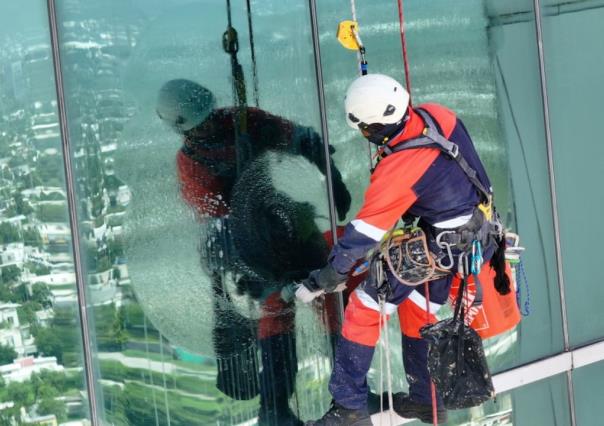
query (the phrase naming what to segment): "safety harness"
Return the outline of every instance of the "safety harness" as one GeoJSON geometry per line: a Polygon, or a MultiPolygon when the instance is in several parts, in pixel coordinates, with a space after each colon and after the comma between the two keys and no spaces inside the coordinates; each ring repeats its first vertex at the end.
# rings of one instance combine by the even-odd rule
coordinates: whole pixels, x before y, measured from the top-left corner
{"type": "Polygon", "coordinates": [[[492,196],[492,192],[486,189],[477,177],[477,173],[468,163],[462,155],[457,144],[450,141],[440,134],[437,125],[428,112],[419,107],[415,111],[419,113],[426,124],[421,137],[407,140],[392,147],[384,145],[380,157],[382,159],[394,153],[409,149],[418,148],[437,148],[457,162],[469,179],[479,192],[483,203],[489,203],[492,196]]]}
{"type": "MultiPolygon", "coordinates": [[[[408,140],[392,147],[384,145],[379,155],[380,160],[401,151],[418,148],[436,148],[455,161],[464,172],[479,194],[481,202],[475,209],[469,221],[461,226],[449,229],[436,228],[420,221],[421,228],[426,228],[427,237],[413,228],[409,230],[415,237],[411,241],[426,237],[434,243],[425,245],[425,254],[436,258],[434,267],[424,267],[420,269],[420,262],[413,262],[413,268],[404,270],[405,262],[400,262],[394,267],[390,259],[394,253],[398,254],[395,258],[399,259],[407,252],[412,259],[411,253],[421,257],[420,250],[421,244],[415,244],[415,250],[411,249],[405,238],[401,238],[400,233],[393,232],[382,247],[381,254],[396,279],[406,285],[414,285],[433,280],[441,276],[443,270],[450,271],[455,263],[452,246],[460,253],[457,260],[458,272],[463,277],[478,274],[483,263],[482,254],[483,248],[499,242],[503,236],[503,227],[492,205],[492,192],[486,188],[479,179],[476,171],[464,158],[457,144],[448,140],[440,133],[438,125],[427,111],[419,108],[416,110],[425,122],[425,127],[420,137],[408,140]],[[428,253],[428,247],[435,245],[442,250],[442,254],[428,253]],[[422,278],[417,275],[422,272],[426,272],[422,278]]],[[[477,297],[474,303],[481,302],[481,287],[476,278],[477,297]]]]}

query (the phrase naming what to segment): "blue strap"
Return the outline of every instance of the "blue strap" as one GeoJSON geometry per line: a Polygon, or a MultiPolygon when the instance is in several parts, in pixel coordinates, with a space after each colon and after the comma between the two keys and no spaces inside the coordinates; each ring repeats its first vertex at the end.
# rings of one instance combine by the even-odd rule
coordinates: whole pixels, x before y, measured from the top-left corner
{"type": "Polygon", "coordinates": [[[367,62],[361,62],[360,67],[362,75],[366,75],[368,72],[368,66],[367,62]]]}

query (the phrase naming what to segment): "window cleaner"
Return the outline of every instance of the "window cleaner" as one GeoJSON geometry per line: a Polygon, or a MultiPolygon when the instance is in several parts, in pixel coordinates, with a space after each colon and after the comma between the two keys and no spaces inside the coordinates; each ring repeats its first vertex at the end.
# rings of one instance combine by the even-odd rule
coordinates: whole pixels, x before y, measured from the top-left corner
{"type": "MultiPolygon", "coordinates": [[[[330,255],[329,263],[324,269],[313,272],[298,290],[300,295],[333,290],[343,281],[355,262],[378,244],[403,214],[409,213],[418,218],[417,224],[427,236],[426,244],[406,244],[403,252],[410,254],[419,247],[429,247],[436,252],[440,249],[450,258],[446,262],[439,257],[440,266],[451,265],[451,273],[443,277],[433,276],[434,268],[425,268],[427,276],[407,280],[401,279],[399,270],[385,271],[389,288],[386,300],[378,290],[384,287],[372,272],[364,284],[354,292],[346,311],[342,335],[336,354],[335,367],[329,386],[335,401],[332,408],[316,425],[338,424],[335,419],[356,419],[361,425],[368,417],[365,378],[379,334],[385,306],[387,315],[398,309],[403,333],[404,361],[410,384],[410,394],[394,398],[393,409],[405,417],[416,417],[425,422],[440,423],[446,419],[446,406],[441,396],[437,394],[428,371],[428,341],[419,334],[419,328],[435,321],[434,313],[448,298],[456,267],[467,277],[472,276],[476,292],[473,303],[479,304],[480,283],[495,283],[500,294],[510,294],[510,282],[503,268],[496,263],[504,251],[503,230],[493,207],[493,196],[489,180],[465,127],[452,111],[438,105],[426,104],[416,108],[411,107],[409,94],[398,82],[386,76],[367,73],[350,84],[345,101],[346,118],[349,125],[360,130],[364,137],[378,147],[378,161],[362,208],[330,255]]],[[[520,316],[512,316],[511,327],[517,324],[520,316]]]]}
{"type": "MultiPolygon", "coordinates": [[[[478,399],[451,399],[449,389],[439,386],[438,393],[433,382],[452,377],[437,377],[434,369],[427,368],[435,353],[428,354],[429,343],[444,343],[422,336],[419,329],[436,321],[435,313],[451,296],[453,284],[461,281],[452,304],[456,307],[455,324],[473,323],[481,319],[488,324],[481,337],[513,328],[521,320],[516,303],[512,300],[511,309],[491,324],[484,315],[488,301],[515,297],[505,264],[505,240],[502,226],[494,208],[492,189],[487,175],[465,127],[453,112],[439,105],[425,104],[413,109],[409,93],[410,87],[409,64],[406,46],[402,0],[398,0],[400,28],[407,90],[392,78],[377,74],[367,74],[367,67],[360,67],[361,75],[348,88],[345,104],[347,122],[377,148],[377,164],[365,196],[365,203],[330,254],[328,265],[310,274],[298,289],[297,295],[303,301],[340,288],[359,259],[370,257],[368,279],[352,294],[346,310],[342,334],[335,355],[335,363],[329,387],[334,399],[331,409],[319,421],[307,423],[313,425],[369,425],[366,376],[385,317],[398,309],[401,324],[404,364],[410,386],[410,394],[389,395],[389,406],[402,416],[434,424],[446,422],[447,408],[484,401],[493,394],[489,379],[481,389],[478,399]],[[409,238],[391,238],[400,216],[409,215],[416,217],[415,224],[425,235],[411,228],[401,230],[410,234],[409,238]],[[374,249],[386,240],[386,251],[374,249]]],[[[365,48],[359,40],[353,0],[353,21],[340,24],[338,38],[345,48],[357,48],[360,62],[364,61],[365,48]]],[[[458,340],[480,345],[480,338],[458,340]]],[[[479,356],[473,366],[480,366],[484,359],[479,356]]],[[[448,384],[459,385],[458,381],[445,380],[448,384]]]]}

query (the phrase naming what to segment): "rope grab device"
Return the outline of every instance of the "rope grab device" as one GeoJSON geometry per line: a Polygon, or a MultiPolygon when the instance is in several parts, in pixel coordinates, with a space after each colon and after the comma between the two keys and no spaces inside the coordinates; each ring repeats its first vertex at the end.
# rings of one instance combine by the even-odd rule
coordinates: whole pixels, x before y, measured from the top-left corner
{"type": "MultiPolygon", "coordinates": [[[[341,21],[338,25],[336,36],[341,45],[347,49],[357,51],[359,66],[360,75],[366,75],[368,72],[368,64],[366,58],[366,49],[360,37],[359,25],[357,20],[356,13],[355,1],[351,0],[352,20],[347,20],[341,21]]],[[[400,34],[405,78],[406,88],[411,97],[411,88],[410,73],[404,22],[403,0],[397,0],[400,34]]]]}

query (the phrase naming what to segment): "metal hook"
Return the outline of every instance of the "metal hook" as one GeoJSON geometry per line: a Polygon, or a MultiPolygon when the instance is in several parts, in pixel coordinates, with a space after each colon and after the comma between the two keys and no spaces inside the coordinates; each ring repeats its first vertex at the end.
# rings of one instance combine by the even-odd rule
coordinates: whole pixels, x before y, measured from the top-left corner
{"type": "Polygon", "coordinates": [[[458,273],[460,274],[461,278],[464,278],[469,275],[469,269],[468,258],[467,253],[463,252],[459,255],[458,262],[458,273]]]}
{"type": "Polygon", "coordinates": [[[449,260],[449,265],[444,265],[439,258],[437,261],[438,266],[443,269],[451,269],[454,265],[454,260],[451,248],[452,244],[445,242],[441,241],[444,234],[455,233],[455,231],[443,231],[436,236],[436,243],[439,248],[446,250],[447,256],[449,260]]]}

